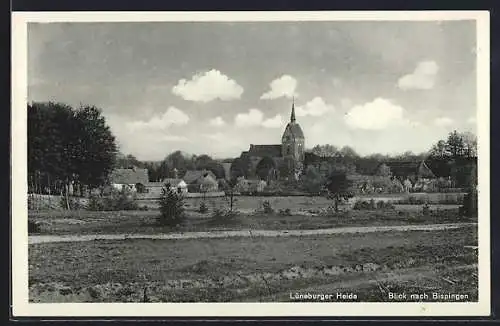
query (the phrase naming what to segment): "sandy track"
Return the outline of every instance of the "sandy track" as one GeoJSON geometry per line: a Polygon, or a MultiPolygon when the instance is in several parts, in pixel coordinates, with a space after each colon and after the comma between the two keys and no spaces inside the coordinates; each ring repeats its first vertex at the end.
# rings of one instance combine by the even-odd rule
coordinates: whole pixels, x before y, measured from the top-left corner
{"type": "Polygon", "coordinates": [[[414,231],[435,231],[462,228],[465,227],[476,226],[478,223],[452,223],[450,224],[405,225],[395,226],[377,226],[355,227],[345,227],[324,229],[304,230],[246,230],[224,231],[196,232],[153,234],[106,234],[84,235],[30,235],[28,239],[28,244],[33,244],[63,242],[79,242],[99,240],[115,240],[138,239],[174,240],[185,239],[198,239],[217,238],[240,237],[275,237],[298,236],[328,235],[341,234],[384,232],[397,231],[401,232],[414,231]]]}

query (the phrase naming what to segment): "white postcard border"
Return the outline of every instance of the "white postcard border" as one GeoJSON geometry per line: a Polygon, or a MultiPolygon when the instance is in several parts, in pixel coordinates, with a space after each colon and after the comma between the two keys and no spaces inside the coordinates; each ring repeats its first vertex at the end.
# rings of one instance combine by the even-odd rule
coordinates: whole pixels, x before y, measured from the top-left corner
{"type": "Polygon", "coordinates": [[[319,12],[12,12],[12,82],[11,155],[12,261],[12,293],[13,313],[14,317],[31,316],[84,316],[88,317],[145,316],[219,317],[228,316],[268,317],[347,316],[489,316],[491,307],[490,300],[490,190],[489,143],[490,125],[489,120],[490,100],[490,28],[488,11],[415,11],[411,12],[397,11],[374,11],[338,12],[323,11],[319,12]],[[479,294],[477,303],[157,303],[28,303],[28,243],[27,220],[27,122],[27,22],[92,22],[215,21],[241,22],[246,21],[384,21],[475,20],[477,40],[477,93],[479,213],[478,223],[479,253],[479,294]]]}

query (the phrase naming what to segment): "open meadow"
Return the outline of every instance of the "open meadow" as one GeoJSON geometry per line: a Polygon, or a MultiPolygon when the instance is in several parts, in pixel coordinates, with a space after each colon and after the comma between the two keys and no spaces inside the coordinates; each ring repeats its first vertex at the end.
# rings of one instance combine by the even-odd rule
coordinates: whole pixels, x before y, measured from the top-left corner
{"type": "MultiPolygon", "coordinates": [[[[185,302],[210,301],[291,301],[296,293],[350,293],[353,301],[387,301],[389,292],[404,289],[408,291],[434,293],[461,293],[467,295],[466,301],[477,301],[477,220],[458,215],[458,205],[435,203],[425,215],[420,204],[399,204],[383,209],[353,209],[351,204],[343,206],[341,212],[330,210],[331,201],[321,197],[238,197],[235,205],[238,215],[222,222],[213,217],[213,210],[228,205],[226,198],[211,198],[206,200],[208,211],[200,214],[199,207],[202,200],[191,198],[186,201],[186,222],[176,227],[160,226],[156,223],[159,212],[154,201],[149,201],[147,210],[110,212],[79,210],[74,211],[60,210],[30,211],[29,220],[39,222],[40,231],[30,235],[29,256],[30,300],[37,302],[185,302]],[[208,237],[225,231],[234,232],[233,236],[208,237]],[[265,200],[269,202],[269,209],[263,209],[265,200]],[[177,238],[160,237],[171,234],[177,238]]],[[[393,202],[405,202],[402,198],[392,196],[393,202]]]]}

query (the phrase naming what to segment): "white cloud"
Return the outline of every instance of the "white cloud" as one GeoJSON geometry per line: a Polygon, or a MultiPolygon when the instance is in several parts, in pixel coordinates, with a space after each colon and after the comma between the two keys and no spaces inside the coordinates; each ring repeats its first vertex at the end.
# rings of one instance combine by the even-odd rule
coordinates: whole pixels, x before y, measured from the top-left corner
{"type": "Polygon", "coordinates": [[[340,104],[343,110],[344,109],[348,109],[348,108],[352,107],[353,103],[351,99],[347,98],[342,98],[340,102],[340,104]]]}
{"type": "Polygon", "coordinates": [[[238,99],[240,98],[244,90],[236,81],[231,79],[217,70],[213,69],[207,72],[197,74],[189,81],[183,79],[179,80],[177,85],[172,88],[173,94],[177,95],[188,101],[203,102],[209,102],[216,99],[225,100],[223,101],[238,99]]]}
{"type": "Polygon", "coordinates": [[[156,116],[152,117],[149,121],[134,121],[128,123],[128,127],[133,130],[143,129],[146,130],[150,130],[155,129],[155,130],[167,128],[172,125],[186,125],[189,121],[189,116],[182,111],[172,106],[171,106],[160,116],[156,116]]]}
{"type": "Polygon", "coordinates": [[[303,106],[300,106],[296,107],[296,112],[297,116],[306,116],[308,115],[317,117],[320,116],[324,115],[326,113],[334,111],[334,109],[333,105],[328,104],[320,97],[315,97],[315,98],[308,102],[303,106]]]}
{"type": "Polygon", "coordinates": [[[240,113],[235,116],[235,125],[238,127],[249,127],[262,126],[266,128],[277,128],[283,126],[283,117],[279,114],[272,118],[264,119],[264,114],[259,109],[253,108],[246,113],[240,113]]]}
{"type": "Polygon", "coordinates": [[[437,63],[433,61],[421,61],[417,66],[413,72],[402,77],[398,81],[398,87],[403,90],[416,89],[433,89],[435,82],[435,78],[439,69],[437,63]]]}
{"type": "Polygon", "coordinates": [[[174,142],[188,142],[190,141],[187,137],[175,135],[165,135],[160,137],[157,139],[161,141],[174,142]]]}
{"type": "Polygon", "coordinates": [[[347,125],[351,128],[355,129],[376,130],[380,130],[394,126],[408,125],[409,121],[404,118],[404,109],[400,106],[393,104],[389,100],[381,98],[377,98],[371,102],[356,106],[350,109],[344,118],[347,125]]]}
{"type": "Polygon", "coordinates": [[[448,117],[439,117],[433,120],[434,124],[435,125],[439,127],[447,127],[453,124],[454,122],[454,120],[448,117]]]}
{"type": "Polygon", "coordinates": [[[477,122],[476,117],[474,116],[472,116],[467,119],[467,123],[472,124],[476,124],[477,122]]]}
{"type": "Polygon", "coordinates": [[[256,109],[251,109],[246,113],[241,113],[237,114],[235,118],[235,122],[236,126],[241,127],[246,127],[257,126],[261,124],[263,119],[263,114],[260,110],[256,109]]]}
{"type": "Polygon", "coordinates": [[[290,98],[297,95],[295,91],[297,86],[297,80],[293,77],[289,75],[284,75],[274,80],[270,84],[270,90],[262,95],[260,98],[263,99],[274,99],[282,97],[286,97],[290,98]]]}
{"type": "Polygon", "coordinates": [[[218,133],[210,134],[205,134],[204,136],[207,138],[212,139],[210,140],[222,141],[228,138],[228,137],[223,134],[219,132],[218,133]]]}
{"type": "Polygon", "coordinates": [[[262,122],[262,125],[267,128],[278,128],[284,125],[282,116],[278,114],[273,118],[266,119],[266,120],[262,122]]]}
{"type": "Polygon", "coordinates": [[[218,116],[218,117],[210,119],[209,123],[210,125],[218,127],[226,125],[225,124],[225,122],[222,117],[218,116]]]}

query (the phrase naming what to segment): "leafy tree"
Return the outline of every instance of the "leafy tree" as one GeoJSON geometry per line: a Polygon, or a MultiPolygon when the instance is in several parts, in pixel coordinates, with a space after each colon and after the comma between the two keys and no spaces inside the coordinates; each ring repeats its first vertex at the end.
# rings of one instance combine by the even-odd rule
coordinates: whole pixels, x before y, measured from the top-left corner
{"type": "Polygon", "coordinates": [[[311,152],[321,157],[331,157],[335,156],[338,152],[338,148],[333,145],[327,144],[323,145],[317,145],[312,148],[311,152]]]}
{"type": "Polygon", "coordinates": [[[446,141],[442,140],[439,140],[431,149],[429,153],[430,156],[436,159],[445,159],[449,157],[446,147],[446,141]]]}
{"type": "Polygon", "coordinates": [[[343,200],[347,200],[354,196],[352,189],[352,183],[347,177],[346,172],[335,171],[330,174],[327,180],[326,186],[328,191],[328,197],[334,200],[334,208],[337,213],[338,211],[338,206],[343,200]]]}
{"type": "Polygon", "coordinates": [[[302,184],[306,191],[310,192],[311,193],[319,193],[321,190],[323,186],[325,181],[323,177],[317,169],[313,166],[308,166],[306,170],[305,174],[302,175],[301,180],[302,184]]]}
{"type": "Polygon", "coordinates": [[[463,156],[465,152],[465,146],[463,138],[461,134],[459,134],[456,130],[449,134],[449,135],[445,145],[446,152],[453,158],[455,158],[463,156]]]}
{"type": "Polygon", "coordinates": [[[236,188],[238,184],[238,179],[236,178],[232,178],[225,184],[226,188],[225,191],[226,195],[229,200],[230,207],[230,211],[232,214],[233,210],[235,201],[234,195],[235,197],[236,188]]]}
{"type": "Polygon", "coordinates": [[[172,188],[168,185],[162,189],[162,195],[159,201],[160,211],[160,216],[158,220],[160,225],[176,226],[182,223],[185,219],[184,199],[182,195],[178,193],[171,189],[172,188]]]}
{"type": "Polygon", "coordinates": [[[79,181],[87,186],[91,189],[105,184],[108,176],[111,172],[115,164],[117,149],[115,138],[101,113],[101,110],[93,106],[83,106],[75,112],[76,123],[79,127],[78,131],[80,135],[78,142],[80,146],[77,157],[75,157],[77,166],[77,173],[79,177],[79,181]]]}
{"type": "Polygon", "coordinates": [[[345,146],[341,148],[340,153],[343,157],[348,158],[354,159],[355,158],[359,158],[359,156],[355,151],[354,149],[349,146],[345,146]]]}
{"type": "Polygon", "coordinates": [[[224,167],[219,163],[215,161],[211,161],[213,162],[210,162],[203,168],[209,171],[213,172],[217,179],[223,179],[226,177],[224,167]]]}
{"type": "Polygon", "coordinates": [[[207,166],[215,162],[214,161],[209,155],[204,154],[199,156],[194,156],[194,165],[195,169],[200,170],[207,169],[207,166]]]}
{"type": "Polygon", "coordinates": [[[177,169],[179,175],[183,175],[186,171],[194,168],[194,162],[193,157],[190,157],[179,150],[177,150],[167,156],[165,160],[166,164],[169,168],[169,173],[173,178],[172,174],[174,169],[177,169]]]}
{"type": "Polygon", "coordinates": [[[381,164],[378,169],[376,174],[377,176],[386,177],[390,177],[392,176],[391,169],[385,164],[381,164]]]}
{"type": "Polygon", "coordinates": [[[86,185],[90,188],[96,187],[104,184],[111,170],[114,166],[117,150],[114,137],[101,114],[100,110],[92,106],[83,106],[76,110],[69,106],[61,103],[35,103],[28,105],[28,164],[29,182],[37,185],[30,188],[52,187],[56,185],[63,185],[62,189],[66,194],[70,183],[77,182],[86,185]]]}
{"type": "Polygon", "coordinates": [[[262,158],[262,160],[257,164],[256,171],[256,172],[260,179],[264,180],[268,180],[271,176],[272,172],[275,171],[276,167],[274,160],[270,157],[266,156],[262,158]]]}
{"type": "Polygon", "coordinates": [[[477,157],[477,136],[470,132],[466,132],[461,134],[464,146],[464,156],[471,158],[473,158],[477,157]]]}
{"type": "Polygon", "coordinates": [[[248,177],[249,173],[249,168],[250,162],[245,158],[235,158],[233,162],[230,170],[231,174],[230,179],[241,177],[248,177]]]}
{"type": "Polygon", "coordinates": [[[135,167],[144,168],[146,164],[142,162],[139,161],[135,156],[131,154],[125,155],[121,153],[118,153],[116,158],[116,162],[115,166],[118,168],[128,168],[135,167]]]}

